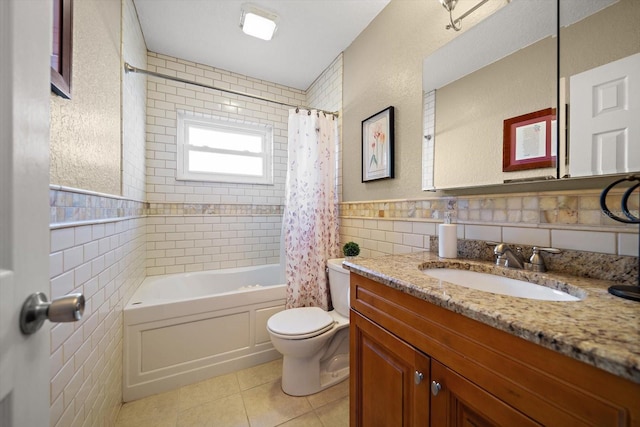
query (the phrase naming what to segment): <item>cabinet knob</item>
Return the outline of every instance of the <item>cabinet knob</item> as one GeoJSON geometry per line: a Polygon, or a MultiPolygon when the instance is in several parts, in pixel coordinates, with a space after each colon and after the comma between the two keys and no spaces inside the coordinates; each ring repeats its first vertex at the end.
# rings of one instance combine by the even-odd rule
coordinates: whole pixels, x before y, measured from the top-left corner
{"type": "Polygon", "coordinates": [[[424,378],[424,376],[421,372],[417,371],[415,371],[414,376],[414,381],[416,385],[420,384],[424,378]]]}
{"type": "Polygon", "coordinates": [[[437,396],[439,393],[441,389],[441,384],[435,381],[432,381],[431,386],[431,391],[434,396],[437,396]]]}

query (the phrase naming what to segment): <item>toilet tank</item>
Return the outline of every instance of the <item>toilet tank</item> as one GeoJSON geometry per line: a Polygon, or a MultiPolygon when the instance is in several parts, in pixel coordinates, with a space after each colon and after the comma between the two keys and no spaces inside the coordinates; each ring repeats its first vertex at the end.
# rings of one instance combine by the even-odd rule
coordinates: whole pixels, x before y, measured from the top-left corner
{"type": "Polygon", "coordinates": [[[341,315],[348,318],[349,316],[349,271],[343,268],[342,265],[344,258],[339,258],[337,259],[329,259],[327,262],[328,268],[330,292],[334,309],[341,315]]]}

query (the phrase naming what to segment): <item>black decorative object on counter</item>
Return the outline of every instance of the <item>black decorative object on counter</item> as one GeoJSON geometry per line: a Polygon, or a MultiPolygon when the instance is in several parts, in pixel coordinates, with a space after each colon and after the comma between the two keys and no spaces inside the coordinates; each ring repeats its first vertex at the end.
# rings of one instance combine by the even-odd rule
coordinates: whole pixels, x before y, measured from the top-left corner
{"type": "MultiPolygon", "coordinates": [[[[633,224],[640,224],[640,217],[637,217],[630,212],[628,206],[629,197],[636,189],[640,187],[640,175],[630,175],[612,183],[603,190],[600,197],[600,205],[603,212],[612,219],[622,223],[633,224]],[[615,186],[626,181],[638,182],[625,191],[621,201],[621,207],[622,213],[626,218],[611,212],[606,205],[606,197],[609,191],[615,186]]],[[[609,287],[608,292],[619,297],[636,301],[640,301],[640,226],[639,228],[639,248],[638,265],[639,263],[638,285],[616,285],[609,287]]]]}

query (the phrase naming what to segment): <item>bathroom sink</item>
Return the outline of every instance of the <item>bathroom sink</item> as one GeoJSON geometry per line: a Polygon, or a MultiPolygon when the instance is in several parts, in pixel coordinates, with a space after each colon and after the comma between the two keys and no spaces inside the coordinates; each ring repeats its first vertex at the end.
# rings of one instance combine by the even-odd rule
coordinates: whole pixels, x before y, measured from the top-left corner
{"type": "Polygon", "coordinates": [[[516,297],[529,299],[553,301],[577,301],[582,299],[562,291],[528,282],[501,276],[473,271],[450,268],[429,268],[421,271],[431,277],[457,285],[477,290],[516,297]]]}

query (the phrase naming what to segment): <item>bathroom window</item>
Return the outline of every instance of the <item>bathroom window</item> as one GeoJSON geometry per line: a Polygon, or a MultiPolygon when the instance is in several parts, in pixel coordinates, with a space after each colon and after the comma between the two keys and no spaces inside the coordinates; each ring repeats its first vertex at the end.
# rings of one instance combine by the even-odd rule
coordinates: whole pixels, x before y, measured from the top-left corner
{"type": "Polygon", "coordinates": [[[178,128],[177,179],[181,180],[265,184],[273,184],[272,161],[273,130],[271,126],[241,121],[233,121],[221,118],[197,116],[187,112],[178,112],[178,128]]]}

